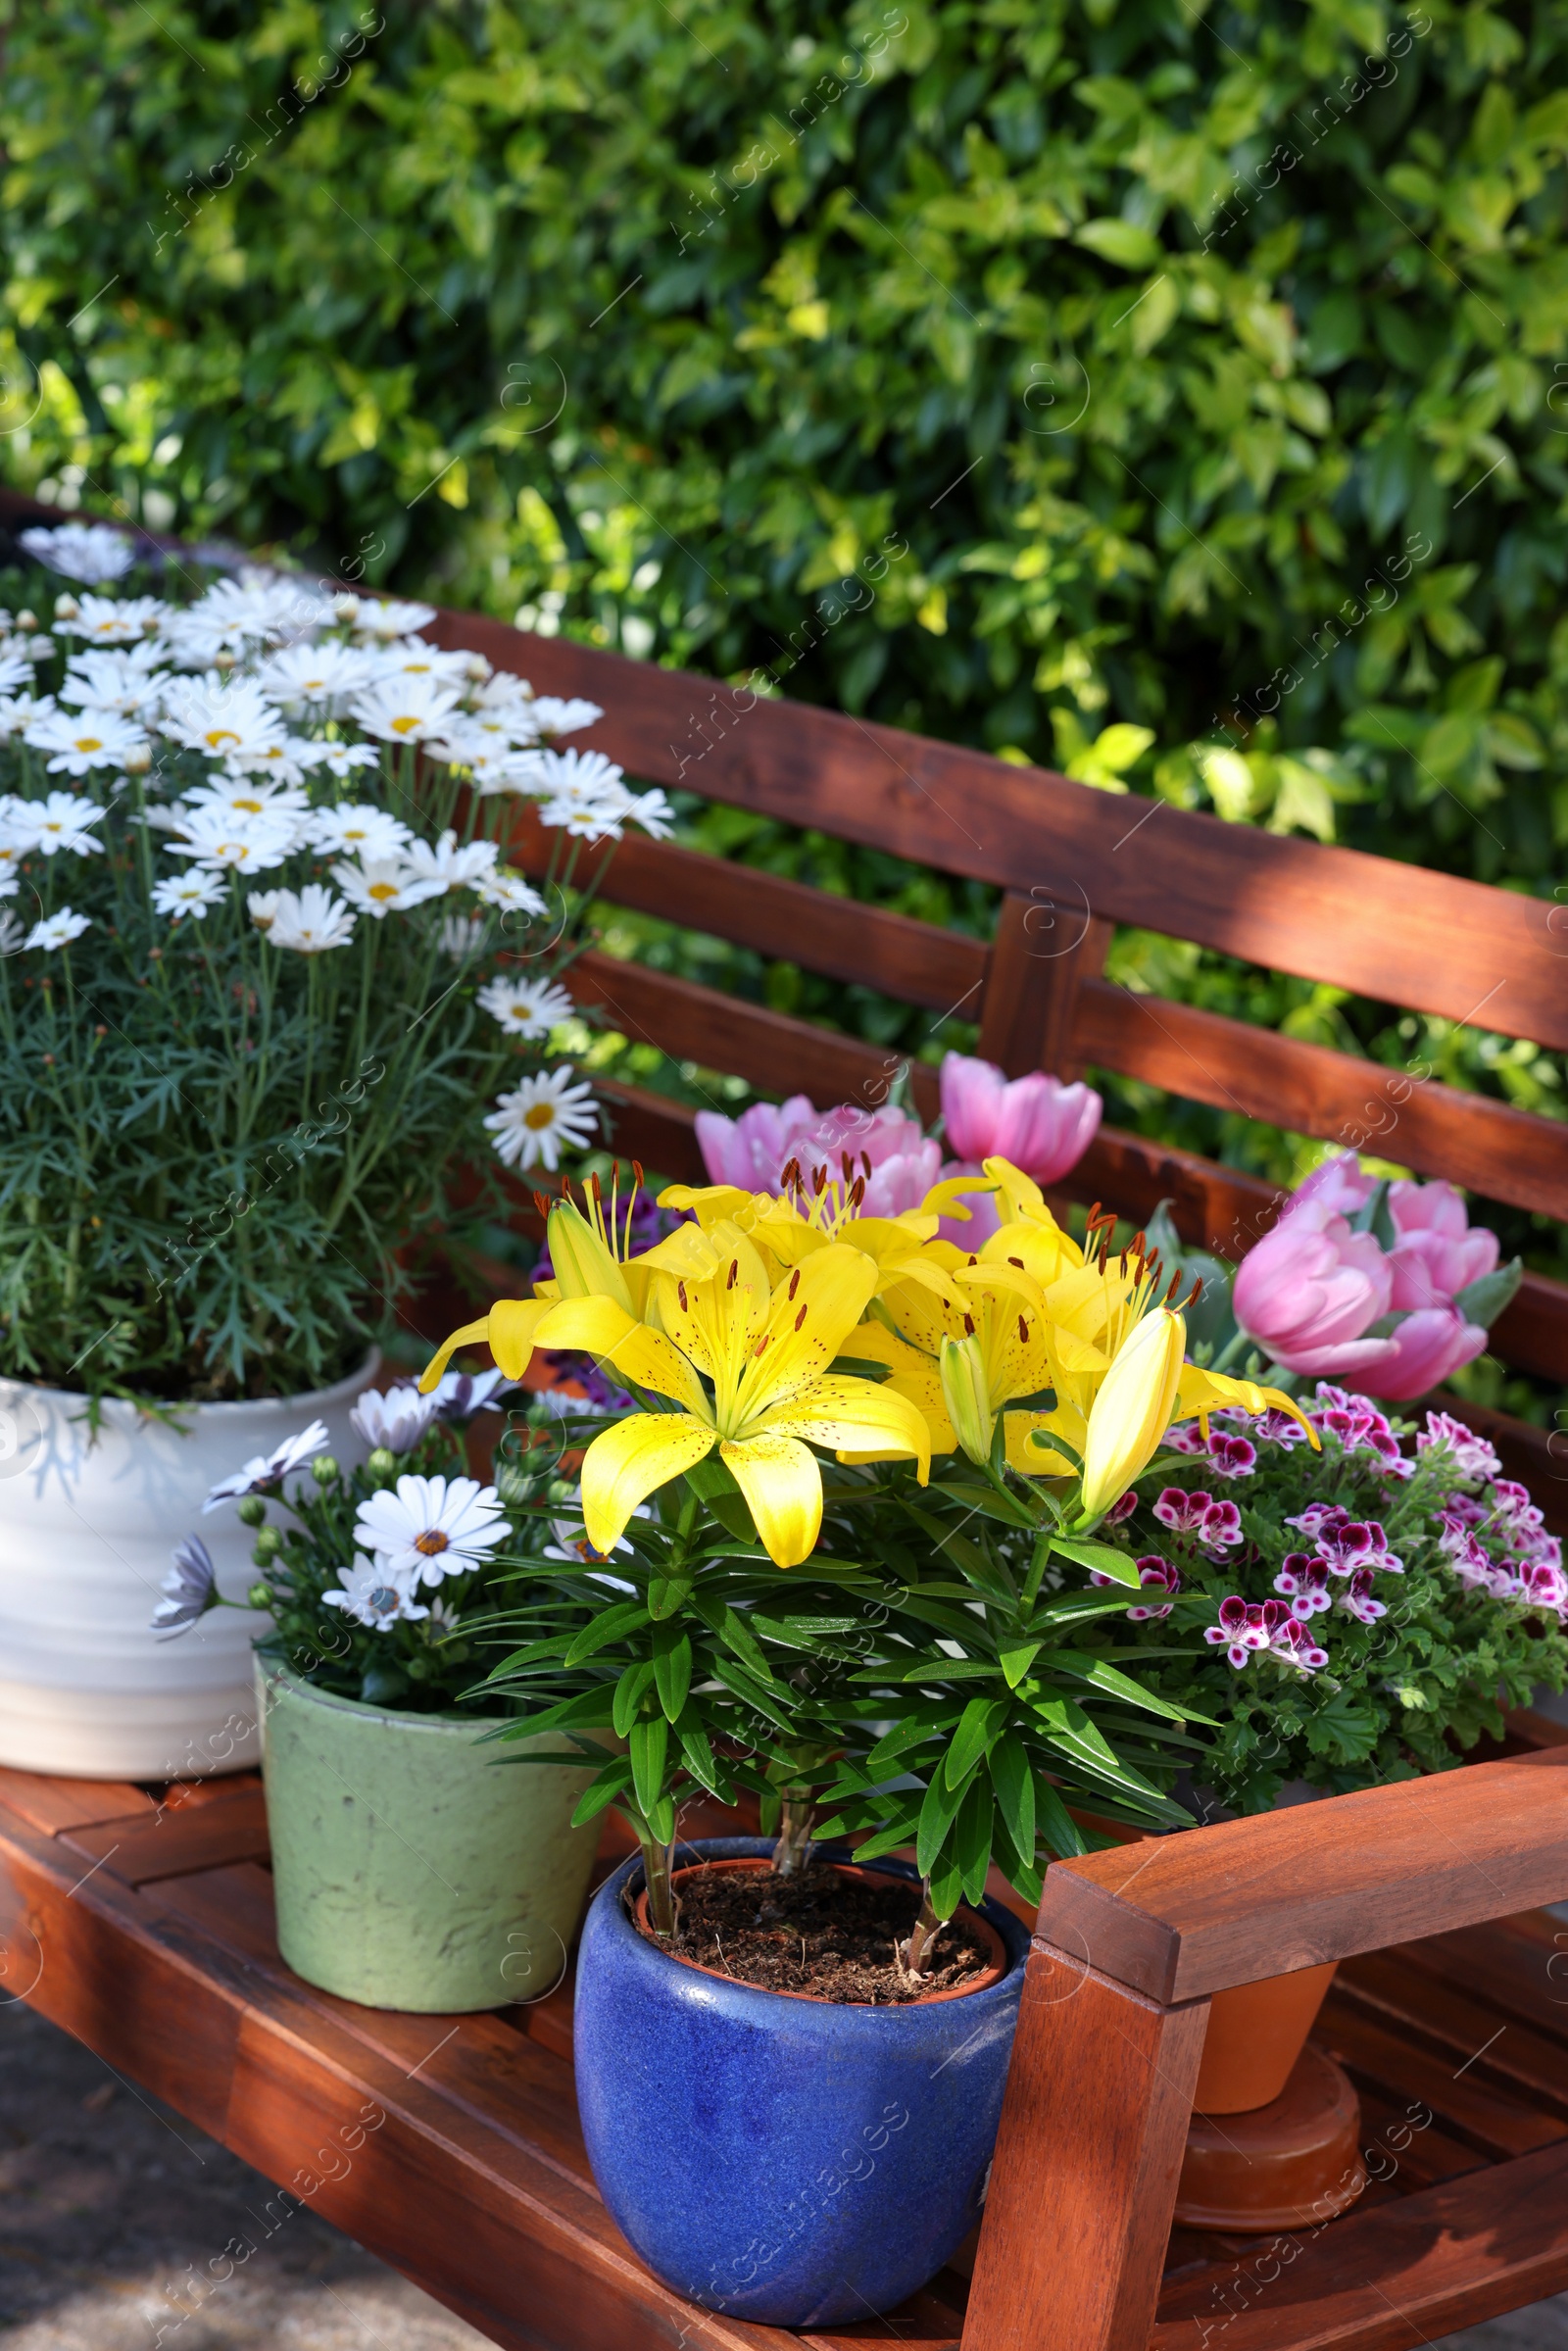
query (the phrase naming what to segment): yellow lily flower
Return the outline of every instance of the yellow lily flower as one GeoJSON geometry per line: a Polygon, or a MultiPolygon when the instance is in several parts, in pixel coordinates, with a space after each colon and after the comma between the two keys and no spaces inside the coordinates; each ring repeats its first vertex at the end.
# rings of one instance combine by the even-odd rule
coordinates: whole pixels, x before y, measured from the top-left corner
{"type": "Polygon", "coordinates": [[[1300,1425],[1315,1449],[1322,1449],[1318,1433],[1294,1399],[1282,1390],[1189,1365],[1183,1366],[1172,1422],[1198,1417],[1206,1438],[1208,1414],[1219,1409],[1242,1410],[1254,1416],[1272,1408],[1287,1413],[1300,1425]]]}
{"type": "Polygon", "coordinates": [[[1156,1306],[1133,1327],[1112,1360],[1090,1409],[1083,1451],[1082,1505],[1085,1516],[1097,1520],[1129,1487],[1156,1452],[1171,1419],[1183,1365],[1187,1330],[1181,1314],[1156,1306]]]}
{"type": "Polygon", "coordinates": [[[860,1251],[836,1245],[822,1249],[772,1287],[758,1248],[738,1227],[721,1219],[709,1235],[706,1271],[657,1269],[648,1321],[638,1321],[607,1296],[561,1302],[550,1317],[550,1344],[591,1350],[618,1379],[671,1399],[674,1411],[632,1415],[593,1439],[581,1471],[585,1530],[594,1548],[608,1555],[645,1496],[716,1450],[747,1501],[760,1538],[776,1566],[794,1567],[810,1555],[821,1528],[821,1474],[809,1445],[914,1457],[922,1484],[929,1473],[930,1448],[925,1424],[908,1400],[872,1383],[827,1371],[871,1298],[877,1269],[860,1251]]]}
{"type": "Polygon", "coordinates": [[[956,1444],[977,1462],[989,1459],[996,1415],[1008,1400],[1052,1386],[1052,1364],[1044,1303],[1039,1285],[1019,1265],[962,1258],[953,1245],[935,1241],[927,1250],[945,1272],[955,1303],[906,1279],[891,1287],[879,1304],[879,1315],[867,1320],[846,1344],[846,1351],[889,1364],[888,1388],[906,1396],[923,1414],[935,1452],[951,1450],[956,1444]]]}

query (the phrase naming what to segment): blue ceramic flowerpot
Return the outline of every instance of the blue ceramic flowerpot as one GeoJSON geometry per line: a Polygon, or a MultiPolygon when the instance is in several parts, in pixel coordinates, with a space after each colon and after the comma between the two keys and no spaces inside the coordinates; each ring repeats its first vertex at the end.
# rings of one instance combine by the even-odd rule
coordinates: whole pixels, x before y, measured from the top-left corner
{"type": "MultiPolygon", "coordinates": [[[[840,2005],[755,1988],[673,1960],[638,1933],[628,1910],[643,1882],[642,1860],[634,1856],[602,1886],[586,1915],[577,1973],[574,2036],[578,2098],[589,2157],[608,2209],[639,2254],[664,2281],[693,2302],[752,2321],[798,2327],[848,2323],[894,2307],[944,2265],[981,2215],[1030,1938],[1010,1911],[987,1899],[982,1912],[1003,1939],[1007,1969],[992,1985],[959,1996],[899,2006],[840,2005]]],[[[678,1849],[677,1864],[772,1853],[771,1839],[724,1837],[678,1849]]],[[[872,1867],[910,1880],[910,1868],[890,1858],[872,1867]]]]}

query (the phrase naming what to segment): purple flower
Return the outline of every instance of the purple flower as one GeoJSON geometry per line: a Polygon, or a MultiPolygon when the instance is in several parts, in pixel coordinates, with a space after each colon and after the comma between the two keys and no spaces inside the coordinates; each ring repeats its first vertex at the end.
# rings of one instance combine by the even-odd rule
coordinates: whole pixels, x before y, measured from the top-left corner
{"type": "Polygon", "coordinates": [[[1328,1567],[1320,1557],[1303,1552],[1295,1552],[1287,1555],[1274,1581],[1274,1590],[1294,1599],[1296,1615],[1303,1618],[1332,1605],[1332,1596],[1328,1589],[1328,1567]]]}
{"type": "Polygon", "coordinates": [[[1133,1515],[1137,1508],[1138,1497],[1135,1490],[1129,1489],[1117,1501],[1106,1514],[1104,1524],[1108,1526],[1121,1524],[1133,1515]]]}
{"type": "Polygon", "coordinates": [[[1255,1438],[1289,1450],[1308,1442],[1306,1433],[1292,1416],[1271,1408],[1250,1423],[1255,1438]]]}
{"type": "Polygon", "coordinates": [[[1403,1562],[1389,1550],[1385,1530],[1378,1521],[1359,1522],[1347,1520],[1337,1527],[1320,1529],[1315,1536],[1315,1548],[1333,1575],[1349,1578],[1359,1570],[1403,1574],[1403,1562]]]}
{"type": "Polygon", "coordinates": [[[1263,1604],[1249,1604],[1241,1595],[1231,1595],[1219,1602],[1218,1623],[1205,1629],[1204,1639],[1209,1644],[1226,1646],[1229,1663],[1237,1670],[1245,1668],[1253,1652],[1270,1646],[1271,1629],[1265,1624],[1263,1604]]]}
{"type": "Polygon", "coordinates": [[[1244,1438],[1213,1432],[1208,1439],[1207,1449],[1211,1473],[1230,1479],[1251,1476],[1255,1468],[1257,1456],[1254,1446],[1244,1438]]]}
{"type": "Polygon", "coordinates": [[[203,1505],[204,1515],[227,1501],[275,1486],[328,1445],[329,1434],[324,1423],[317,1418],[302,1432],[284,1442],[269,1456],[256,1456],[237,1473],[214,1486],[203,1505]]]}
{"type": "MultiPolygon", "coordinates": [[[[1161,1589],[1174,1596],[1182,1588],[1178,1569],[1159,1555],[1146,1555],[1137,1560],[1141,1585],[1161,1589]]],[[[1141,1604],[1130,1606],[1126,1612],[1131,1621],[1155,1620],[1171,1615],[1172,1601],[1167,1599],[1163,1604],[1151,1606],[1141,1604]]]]}
{"type": "Polygon", "coordinates": [[[551,1350],[546,1353],[546,1362],[558,1376],[558,1384],[568,1380],[581,1390],[585,1403],[594,1409],[618,1412],[630,1409],[634,1398],[606,1378],[595,1358],[585,1353],[563,1350],[551,1350]]]}
{"type": "Polygon", "coordinates": [[[1172,1430],[1168,1434],[1165,1442],[1170,1450],[1192,1456],[1207,1456],[1208,1445],[1199,1425],[1195,1421],[1172,1430]]]}
{"type": "Polygon", "coordinates": [[[151,1629],[167,1637],[184,1632],[210,1608],[218,1604],[215,1565],[206,1547],[199,1538],[191,1535],[178,1545],[172,1555],[172,1565],[162,1581],[161,1590],[167,1596],[158,1602],[151,1620],[151,1629]]]}
{"type": "Polygon", "coordinates": [[[1212,1552],[1236,1545],[1244,1540],[1239,1510],[1235,1502],[1211,1500],[1205,1514],[1200,1540],[1203,1547],[1212,1552]]]}
{"type": "Polygon", "coordinates": [[[1336,1604],[1364,1624],[1370,1624],[1387,1612],[1386,1605],[1372,1596],[1372,1570],[1363,1567],[1355,1571],[1348,1584],[1337,1596],[1336,1604]]]}
{"type": "Polygon", "coordinates": [[[1348,1513],[1340,1505],[1315,1502],[1307,1505],[1297,1517],[1287,1519],[1285,1523],[1314,1538],[1323,1530],[1333,1531],[1348,1524],[1348,1513]]]}
{"type": "Polygon", "coordinates": [[[1502,1465],[1492,1445],[1451,1415],[1429,1412],[1426,1417],[1426,1429],[1415,1440],[1417,1455],[1446,1446],[1460,1476],[1477,1480],[1496,1478],[1502,1465]]]}
{"type": "Polygon", "coordinates": [[[1317,1671],[1328,1663],[1328,1651],[1314,1641],[1307,1626],[1292,1615],[1275,1630],[1270,1641],[1270,1653],[1285,1663],[1308,1674],[1317,1671]]]}
{"type": "Polygon", "coordinates": [[[1200,1534],[1210,1509],[1214,1506],[1212,1497],[1203,1492],[1189,1494],[1183,1489],[1165,1488],[1152,1506],[1153,1516],[1175,1532],[1200,1534]]]}

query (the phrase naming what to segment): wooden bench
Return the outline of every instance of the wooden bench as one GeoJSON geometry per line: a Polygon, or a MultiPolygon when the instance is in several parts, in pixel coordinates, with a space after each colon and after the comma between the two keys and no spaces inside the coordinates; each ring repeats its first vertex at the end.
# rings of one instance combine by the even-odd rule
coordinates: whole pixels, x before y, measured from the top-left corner
{"type": "MultiPolygon", "coordinates": [[[[307,2202],[511,2351],[833,2351],[892,2342],[937,2351],[1396,2351],[1568,2286],[1568,1926],[1540,1911],[1488,1921],[1568,1890],[1568,1745],[1190,1836],[1052,1869],[1037,1931],[973,2287],[953,2268],[885,2320],[800,2336],[697,2311],[652,2278],[603,2211],[582,2149],[572,2090],[570,1984],[528,2005],[477,2017],[394,2016],[335,1999],[294,1978],[276,1954],[261,1788],[251,1777],[164,1791],[0,1773],[0,1996],[21,1996],[278,2184],[257,2219],[256,2242],[307,2202]],[[1170,2229],[1176,2176],[1211,1989],[1338,1952],[1350,1955],[1313,2035],[1356,2081],[1373,2183],[1343,2219],[1282,2238],[1224,2239],[1170,2229]]],[[[691,1808],[683,1832],[720,1835],[738,1824],[715,1807],[691,1808]]],[[[612,1821],[600,1855],[606,1871],[631,1841],[612,1821]]]]}
{"type": "MultiPolygon", "coordinates": [[[[1560,1734],[1536,1724],[1542,1752],[1162,1843],[1133,1887],[1117,1855],[1050,1871],[973,2293],[954,2271],[888,2320],[804,2339],[1038,2351],[1307,2351],[1310,2345],[1392,2351],[1568,2285],[1568,1928],[1528,1906],[1568,1897],[1568,1791],[1560,1734]],[[1317,2031],[1361,2086],[1372,2140],[1397,2161],[1348,2216],[1270,2251],[1171,2233],[1175,2174],[1210,1990],[1339,1954],[1348,1960],[1317,2031]]],[[[1568,1049],[1568,969],[1545,903],[1086,788],[964,750],[449,613],[433,634],[607,710],[592,738],[633,772],[996,886],[1002,913],[991,945],[673,846],[630,837],[614,854],[606,898],[931,1010],[977,1017],[981,1051],[1008,1070],[1109,1068],[1200,1102],[1380,1152],[1520,1207],[1559,1216],[1568,1199],[1568,1128],[1441,1084],[1109,985],[1102,966],[1112,925],[1129,922],[1402,1006],[1568,1049]]],[[[498,2016],[440,2020],[379,2014],[315,1993],[276,1959],[258,1790],[242,1781],[164,1792],[0,1775],[0,1989],[26,1999],[507,2345],[603,2351],[643,2343],[762,2351],[795,2338],[693,2310],[651,2278],[606,2217],[586,2169],[571,2097],[567,1990],[498,2016]]],[[[592,950],[571,967],[573,990],[629,1037],[769,1093],[879,1103],[901,1063],[858,1040],[592,950]]],[[[1129,1135],[1103,1131],[1067,1185],[1141,1218],[1168,1195],[1185,1237],[1237,1254],[1278,1211],[1272,1189],[1233,1169],[1129,1135]]],[[[617,1151],[667,1176],[700,1176],[690,1109],[642,1089],[606,1083],[617,1151]]],[[[1568,1289],[1532,1275],[1494,1336],[1505,1359],[1547,1380],[1568,1373],[1568,1289]]],[[[1560,1527],[1568,1522],[1549,1434],[1470,1409],[1560,1527]]],[[[935,1110],[934,1071],[910,1068],[915,1105],[935,1110]]],[[[544,850],[523,815],[515,851],[537,869],[544,850]]],[[[696,1812],[687,1835],[726,1825],[696,1812]]]]}

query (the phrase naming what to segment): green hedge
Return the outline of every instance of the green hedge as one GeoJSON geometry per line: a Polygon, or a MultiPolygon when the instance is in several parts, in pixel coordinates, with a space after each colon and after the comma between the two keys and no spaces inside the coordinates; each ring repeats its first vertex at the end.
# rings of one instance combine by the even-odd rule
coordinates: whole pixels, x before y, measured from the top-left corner
{"type": "Polygon", "coordinates": [[[12,347],[0,444],[10,478],[251,542],[283,540],[334,564],[729,674],[772,662],[822,607],[787,690],[1308,831],[1353,840],[1542,889],[1567,829],[1568,623],[1558,627],[1568,430],[1565,2],[1384,7],[1379,0],[586,0],[364,9],[10,0],[0,108],[12,347]],[[873,588],[864,563],[890,531],[909,546],[873,588]]]}
{"type": "MultiPolygon", "coordinates": [[[[766,668],[786,691],[1247,819],[1342,839],[1547,895],[1568,821],[1568,620],[1560,621],[1568,485],[1568,0],[425,0],[416,9],[162,0],[156,13],[96,0],[4,0],[2,236],[13,330],[0,338],[0,469],[67,504],[123,505],[155,526],[280,545],[333,569],[733,677],[766,668]]],[[[1161,942],[1122,941],[1124,976],[1391,1060],[1419,1053],[1459,1080],[1560,1114],[1563,1073],[1554,1057],[1254,976],[1161,942]]],[[[936,917],[984,924],[975,895],[719,810],[708,841],[936,917]]],[[[623,944],[905,1043],[895,1010],[628,921],[623,944]]],[[[1279,1173],[1299,1157],[1289,1141],[1119,1085],[1115,1115],[1279,1173]]],[[[1557,1237],[1516,1218],[1508,1238],[1550,1262],[1557,1237]]]]}

